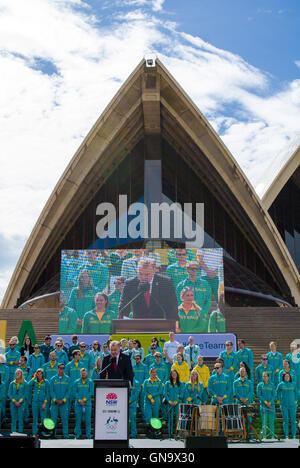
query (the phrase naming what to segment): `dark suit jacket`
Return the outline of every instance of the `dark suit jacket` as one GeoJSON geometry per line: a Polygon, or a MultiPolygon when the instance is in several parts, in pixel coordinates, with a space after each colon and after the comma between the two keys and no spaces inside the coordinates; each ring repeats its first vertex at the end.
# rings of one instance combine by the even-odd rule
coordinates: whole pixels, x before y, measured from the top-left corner
{"type": "MultiPolygon", "coordinates": [[[[120,353],[117,368],[117,372],[114,371],[114,366],[115,365],[111,364],[108,369],[100,374],[100,379],[106,379],[106,378],[114,380],[118,379],[130,381],[132,385],[134,376],[130,357],[124,354],[125,353],[120,353]]],[[[111,356],[107,356],[103,359],[102,368],[103,370],[108,366],[111,361],[111,356]]]]}
{"type": "MultiPolygon", "coordinates": [[[[158,319],[167,319],[178,320],[178,305],[175,290],[172,279],[165,276],[156,274],[153,279],[152,288],[150,299],[150,308],[147,307],[143,293],[132,303],[133,313],[133,319],[149,319],[153,318],[158,319]]],[[[122,319],[125,316],[129,316],[131,307],[126,305],[139,293],[139,288],[140,282],[137,277],[126,281],[120,300],[119,307],[119,314],[118,318],[122,319]]]]}

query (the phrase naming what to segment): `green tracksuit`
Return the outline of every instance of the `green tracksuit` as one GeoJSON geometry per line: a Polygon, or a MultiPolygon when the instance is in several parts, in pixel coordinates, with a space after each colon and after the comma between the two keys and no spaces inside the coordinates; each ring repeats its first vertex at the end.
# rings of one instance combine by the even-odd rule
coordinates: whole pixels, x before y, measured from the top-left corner
{"type": "Polygon", "coordinates": [[[82,334],[95,334],[93,335],[102,334],[111,334],[113,330],[112,321],[117,318],[116,313],[111,310],[106,310],[100,322],[95,310],[91,310],[84,315],[83,323],[82,328],[82,334]]]}
{"type": "Polygon", "coordinates": [[[72,405],[73,407],[74,397],[75,399],[74,390],[75,392],[74,385],[73,385],[75,381],[81,378],[81,376],[80,372],[82,367],[85,367],[80,365],[80,362],[76,363],[73,359],[73,361],[69,362],[65,368],[65,375],[66,375],[71,378],[70,379],[71,389],[70,393],[69,408],[69,413],[71,410],[72,405]]]}
{"type": "Polygon", "coordinates": [[[28,386],[27,382],[17,384],[15,380],[10,383],[8,393],[8,397],[10,401],[11,421],[11,432],[17,432],[17,422],[18,424],[18,432],[23,433],[24,425],[25,410],[27,397],[27,386],[28,386]],[[21,404],[20,408],[15,406],[15,401],[21,404]]]}
{"type": "Polygon", "coordinates": [[[168,267],[166,271],[166,276],[172,278],[175,289],[175,292],[179,283],[188,278],[188,275],[186,267],[187,266],[181,267],[177,261],[176,263],[174,263],[169,266],[168,267]]]}
{"type": "Polygon", "coordinates": [[[233,392],[235,396],[237,404],[244,405],[245,403],[242,403],[241,400],[246,400],[246,404],[250,405],[253,399],[254,395],[254,391],[253,382],[246,377],[243,380],[240,376],[238,379],[234,381],[233,388],[233,392]]]}
{"type": "Polygon", "coordinates": [[[185,384],[184,396],[183,397],[183,402],[189,404],[199,405],[203,403],[204,403],[205,396],[203,384],[199,381],[199,388],[197,384],[194,385],[190,382],[189,382],[185,384]]]}
{"type": "Polygon", "coordinates": [[[274,381],[274,374],[273,367],[272,367],[268,364],[265,368],[262,363],[260,365],[256,367],[255,372],[255,376],[257,383],[259,383],[263,381],[263,373],[268,373],[269,377],[270,383],[273,383],[274,381]]]}
{"type": "Polygon", "coordinates": [[[139,396],[140,387],[139,382],[135,381],[134,380],[133,386],[130,391],[129,398],[129,413],[130,433],[130,437],[134,439],[135,438],[137,437],[137,427],[136,423],[137,413],[137,407],[139,396]]]}
{"type": "Polygon", "coordinates": [[[194,306],[186,313],[182,304],[178,310],[180,332],[184,334],[195,333],[207,333],[208,329],[208,315],[199,310],[196,310],[194,306]]]}
{"type": "MultiPolygon", "coordinates": [[[[77,288],[74,288],[71,293],[71,294],[68,306],[73,309],[76,313],[78,320],[83,320],[86,313],[94,309],[95,305],[95,297],[98,291],[96,288],[85,289],[82,297],[79,296],[77,288]]],[[[81,334],[82,330],[82,325],[77,324],[76,329],[76,334],[81,334]]]]}
{"type": "Polygon", "coordinates": [[[35,435],[38,433],[38,428],[39,416],[41,423],[48,415],[49,406],[50,400],[50,384],[48,380],[43,380],[42,382],[38,383],[36,379],[32,379],[28,385],[28,389],[29,401],[31,402],[32,410],[33,421],[32,428],[32,434],[35,435]],[[45,409],[42,408],[45,402],[46,406],[45,409]]]}
{"type": "Polygon", "coordinates": [[[237,363],[237,368],[241,362],[244,362],[249,368],[251,372],[251,376],[253,380],[254,362],[253,353],[251,349],[245,347],[244,350],[239,349],[236,353],[238,365],[237,363]]]}
{"type": "Polygon", "coordinates": [[[29,372],[29,377],[32,378],[33,378],[35,373],[38,369],[42,368],[45,363],[45,361],[44,357],[41,353],[37,355],[33,354],[29,356],[28,364],[29,372]]]}
{"type": "Polygon", "coordinates": [[[153,353],[149,353],[145,358],[145,364],[147,367],[148,371],[148,375],[149,375],[149,371],[151,367],[155,362],[155,358],[154,355],[151,354],[153,353]]]}
{"type": "Polygon", "coordinates": [[[289,437],[289,420],[291,423],[292,438],[295,439],[297,434],[297,408],[299,395],[297,389],[296,382],[287,382],[281,381],[277,388],[277,398],[280,402],[280,406],[283,419],[283,427],[286,439],[289,437]]]}
{"type": "Polygon", "coordinates": [[[271,352],[265,355],[268,357],[268,365],[272,367],[273,368],[274,376],[274,384],[276,388],[279,382],[279,372],[282,370],[283,366],[283,356],[281,353],[277,352],[274,354],[271,352]]]}
{"type": "Polygon", "coordinates": [[[169,376],[168,369],[166,365],[161,361],[160,365],[159,363],[158,365],[156,361],[152,364],[150,364],[150,368],[148,369],[155,368],[157,372],[157,376],[161,381],[164,384],[166,382],[169,376]]]}
{"type": "Polygon", "coordinates": [[[63,335],[64,334],[75,334],[77,331],[77,315],[75,310],[69,307],[65,306],[59,316],[59,333],[63,335]]]}
{"type": "Polygon", "coordinates": [[[52,364],[50,360],[49,362],[44,364],[43,367],[45,379],[49,381],[49,383],[51,379],[57,375],[58,371],[58,362],[56,361],[52,367],[52,364]]]}
{"type": "Polygon", "coordinates": [[[15,350],[13,351],[9,349],[10,350],[5,353],[6,360],[6,364],[9,369],[9,382],[13,381],[15,378],[15,373],[17,369],[19,366],[19,364],[14,364],[14,362],[18,361],[18,363],[20,362],[21,354],[19,351],[15,350]]]}
{"type": "Polygon", "coordinates": [[[180,382],[179,386],[175,383],[176,384],[171,383],[169,379],[165,384],[164,389],[163,395],[167,402],[167,406],[168,428],[168,434],[171,438],[173,434],[174,422],[174,417],[176,422],[178,417],[179,405],[184,400],[185,384],[180,382]]]}
{"type": "Polygon", "coordinates": [[[0,421],[0,425],[5,418],[6,412],[6,401],[9,384],[9,368],[4,364],[0,364],[0,374],[2,390],[1,391],[0,402],[1,412],[0,421]]]}
{"type": "Polygon", "coordinates": [[[115,291],[111,293],[108,297],[109,303],[109,309],[115,313],[115,314],[117,318],[119,306],[121,296],[121,292],[116,290],[115,291]]]}
{"type": "Polygon", "coordinates": [[[58,365],[60,364],[64,364],[66,366],[69,362],[68,356],[67,353],[63,350],[59,351],[61,352],[56,352],[56,361],[58,365]]]}
{"type": "Polygon", "coordinates": [[[73,389],[75,400],[75,415],[76,419],[75,436],[76,439],[80,438],[81,434],[81,423],[83,418],[85,422],[86,434],[86,438],[91,440],[92,436],[91,420],[92,412],[92,401],[91,399],[94,393],[94,386],[93,381],[89,378],[85,381],[80,378],[74,382],[73,389]],[[84,407],[80,404],[79,400],[83,400],[85,402],[84,407]]]}
{"type": "Polygon", "coordinates": [[[149,370],[147,366],[145,364],[141,363],[139,365],[135,364],[132,365],[132,367],[134,375],[135,385],[140,387],[139,388],[139,403],[142,415],[144,420],[145,420],[144,407],[144,400],[143,385],[144,381],[148,378],[149,374],[149,370]]]}
{"type": "Polygon", "coordinates": [[[40,351],[41,353],[44,357],[45,363],[49,362],[49,357],[51,352],[54,351],[54,347],[50,345],[50,346],[43,344],[40,347],[40,351]]]}
{"type": "Polygon", "coordinates": [[[58,417],[59,415],[62,421],[63,431],[63,436],[66,440],[69,438],[68,423],[68,419],[69,415],[68,406],[70,397],[71,387],[70,378],[65,375],[61,378],[57,375],[51,379],[50,384],[51,407],[50,409],[51,415],[51,419],[57,424],[58,417]],[[58,405],[56,401],[60,401],[64,401],[62,405],[58,405]]]}
{"type": "Polygon", "coordinates": [[[194,294],[194,302],[201,308],[201,312],[206,318],[206,325],[204,328],[207,333],[208,329],[209,312],[211,305],[211,289],[208,283],[203,280],[198,278],[196,281],[192,281],[188,278],[178,284],[176,291],[178,301],[179,305],[182,302],[180,296],[182,290],[187,287],[193,290],[194,294]]]}
{"type": "Polygon", "coordinates": [[[150,423],[151,418],[158,418],[161,405],[161,397],[163,393],[163,387],[162,383],[158,378],[152,382],[150,378],[145,380],[143,385],[144,403],[144,409],[146,425],[150,423]]]}
{"type": "Polygon", "coordinates": [[[299,352],[294,356],[293,357],[292,353],[287,354],[285,358],[285,359],[289,361],[290,367],[295,373],[296,375],[297,387],[299,395],[300,393],[300,353],[299,352]]]}
{"type": "Polygon", "coordinates": [[[83,368],[87,369],[88,375],[91,375],[93,369],[94,361],[92,355],[86,352],[83,354],[80,353],[79,367],[82,369],[83,368]]]}
{"type": "Polygon", "coordinates": [[[0,387],[0,429],[1,431],[2,423],[2,422],[5,417],[6,400],[7,394],[7,387],[6,382],[1,380],[0,387]]]}
{"type": "Polygon", "coordinates": [[[78,271],[78,275],[79,277],[81,271],[84,270],[88,270],[91,276],[94,288],[96,289],[96,292],[101,292],[105,290],[108,284],[109,280],[109,271],[107,266],[103,263],[99,261],[96,261],[96,262],[92,264],[91,263],[87,263],[78,271]]]}
{"type": "Polygon", "coordinates": [[[273,384],[271,383],[265,384],[264,382],[260,382],[257,386],[257,396],[260,401],[260,412],[262,427],[262,434],[265,439],[267,435],[267,429],[269,428],[272,434],[274,434],[275,422],[276,415],[275,410],[275,402],[276,392],[273,384]],[[272,404],[269,409],[266,403],[272,404]]]}
{"type": "Polygon", "coordinates": [[[219,375],[216,373],[209,378],[208,385],[208,392],[212,397],[212,405],[219,405],[217,397],[221,398],[225,397],[223,401],[223,404],[231,403],[230,399],[232,391],[232,386],[230,377],[225,373],[219,375]]]}
{"type": "Polygon", "coordinates": [[[224,316],[220,311],[221,310],[216,310],[212,311],[209,317],[209,320],[208,333],[226,333],[226,320],[224,316]]]}

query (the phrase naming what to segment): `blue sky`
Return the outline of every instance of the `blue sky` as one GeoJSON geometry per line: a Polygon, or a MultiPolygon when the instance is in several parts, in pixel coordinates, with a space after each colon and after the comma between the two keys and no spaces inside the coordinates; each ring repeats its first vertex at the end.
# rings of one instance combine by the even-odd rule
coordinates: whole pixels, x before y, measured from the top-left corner
{"type": "Polygon", "coordinates": [[[300,141],[300,50],[299,46],[300,4],[297,0],[120,0],[0,0],[0,79],[1,83],[0,106],[1,167],[0,180],[0,300],[27,239],[52,191],[70,160],[88,132],[123,83],[147,52],[155,53],[193,100],[221,137],[260,196],[300,141]]]}

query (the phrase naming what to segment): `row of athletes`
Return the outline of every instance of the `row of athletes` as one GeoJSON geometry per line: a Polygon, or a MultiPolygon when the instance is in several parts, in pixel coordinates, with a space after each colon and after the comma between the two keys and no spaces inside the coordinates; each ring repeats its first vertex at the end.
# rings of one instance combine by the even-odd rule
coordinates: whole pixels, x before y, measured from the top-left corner
{"type": "MultiPolygon", "coordinates": [[[[170,406],[167,412],[169,427],[169,433],[173,425],[173,419],[177,414],[179,402],[192,402],[207,403],[210,394],[212,404],[229,404],[234,402],[235,397],[240,404],[250,404],[253,397],[254,380],[251,371],[251,359],[247,360],[253,353],[246,347],[244,342],[240,339],[238,353],[232,352],[232,342],[226,342],[226,349],[217,360],[213,374],[209,376],[209,369],[205,365],[201,356],[197,356],[197,366],[193,360],[196,356],[196,347],[192,336],[188,346],[176,354],[172,361],[171,356],[175,346],[180,349],[180,344],[174,340],[174,334],[170,333],[170,342],[165,343],[165,350],[166,365],[162,360],[161,352],[155,352],[156,344],[152,343],[151,355],[154,359],[153,364],[148,360],[147,365],[142,362],[142,354],[136,353],[134,357],[135,363],[133,367],[134,383],[132,393],[132,411],[136,416],[136,407],[134,403],[139,401],[146,425],[152,417],[156,417],[160,409],[170,406]],[[173,400],[165,398],[166,406],[162,404],[161,385],[164,390],[168,369],[168,365],[172,368],[168,378],[173,380],[172,392],[180,392],[181,397],[173,400]],[[193,385],[192,396],[182,398],[183,386],[193,385]],[[236,354],[246,361],[240,361],[240,371],[235,375],[234,361],[236,354]],[[157,390],[161,398],[149,398],[155,396],[157,390]],[[177,374],[175,386],[175,373],[177,374]]],[[[261,413],[273,432],[275,417],[275,400],[279,398],[284,422],[284,430],[287,438],[289,429],[289,420],[291,420],[293,437],[295,433],[295,422],[299,393],[297,378],[299,370],[299,355],[296,344],[291,344],[291,351],[284,362],[283,370],[276,364],[271,371],[272,359],[278,355],[275,343],[270,343],[270,354],[262,356],[262,364],[256,368],[255,373],[257,384],[257,396],[261,403],[261,413]]],[[[48,367],[54,372],[47,375],[48,379],[52,380],[60,369],[66,370],[66,376],[71,385],[78,380],[84,361],[80,361],[84,352],[84,344],[81,344],[81,351],[73,350],[73,361],[67,365],[57,363],[57,355],[52,351],[48,367]]],[[[98,357],[93,373],[92,379],[98,379],[101,372],[102,358],[98,357]]],[[[2,385],[2,408],[5,408],[7,385],[7,379],[1,377],[2,385]]],[[[134,415],[130,418],[132,429],[132,437],[136,436],[134,415]]],[[[12,422],[16,422],[16,411],[11,402],[12,422]]],[[[67,418],[63,411],[59,411],[65,428],[67,418]]],[[[5,370],[5,363],[1,363],[0,368],[0,376],[5,370]]],[[[81,422],[82,412],[78,406],[77,410],[78,416],[81,422]]],[[[25,383],[24,370],[20,369],[25,383]]],[[[36,374],[33,379],[29,379],[29,384],[36,379],[36,374]]],[[[55,409],[58,409],[55,403],[53,419],[55,419],[55,409]]],[[[84,412],[88,419],[90,411],[84,412]]],[[[126,352],[123,341],[122,352],[126,352]]],[[[24,413],[20,412],[25,417],[26,412],[24,403],[24,413]]],[[[85,368],[87,380],[89,371],[85,368]]],[[[74,435],[79,436],[79,428],[74,435]]],[[[67,436],[65,429],[63,436],[67,436]]],[[[44,377],[45,372],[41,369],[44,377]]]]}

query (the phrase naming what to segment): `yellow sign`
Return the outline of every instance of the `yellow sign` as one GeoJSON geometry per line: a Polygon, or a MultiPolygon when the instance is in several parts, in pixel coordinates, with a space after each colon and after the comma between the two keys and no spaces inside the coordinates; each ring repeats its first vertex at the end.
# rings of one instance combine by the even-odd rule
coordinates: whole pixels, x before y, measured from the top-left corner
{"type": "Polygon", "coordinates": [[[165,342],[169,341],[169,335],[167,334],[140,334],[142,335],[134,334],[129,334],[127,335],[113,335],[109,338],[113,340],[120,341],[124,337],[127,341],[132,340],[139,340],[141,344],[141,347],[144,349],[145,353],[145,358],[149,353],[149,348],[151,344],[152,338],[155,336],[159,342],[159,345],[163,351],[165,342]]]}
{"type": "Polygon", "coordinates": [[[7,321],[1,320],[0,321],[0,348],[4,348],[5,350],[6,342],[6,337],[7,325],[7,321]]]}

